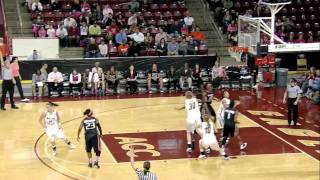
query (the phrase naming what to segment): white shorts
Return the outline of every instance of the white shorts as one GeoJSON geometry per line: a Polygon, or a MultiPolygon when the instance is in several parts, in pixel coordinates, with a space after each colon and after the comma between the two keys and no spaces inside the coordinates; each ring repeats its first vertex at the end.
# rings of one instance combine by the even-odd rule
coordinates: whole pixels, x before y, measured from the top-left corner
{"type": "Polygon", "coordinates": [[[215,136],[205,136],[204,138],[199,141],[199,142],[202,146],[205,149],[210,147],[214,147],[216,151],[217,150],[219,149],[219,145],[217,141],[215,136]]]}
{"type": "Polygon", "coordinates": [[[66,139],[66,137],[63,132],[62,129],[56,128],[47,128],[46,131],[46,133],[48,137],[50,140],[50,141],[54,141],[56,139],[54,138],[64,139],[62,140],[66,139]]]}
{"type": "Polygon", "coordinates": [[[191,133],[195,133],[193,132],[195,131],[197,126],[200,124],[201,124],[201,117],[193,116],[195,117],[188,117],[187,120],[187,132],[191,133]]]}

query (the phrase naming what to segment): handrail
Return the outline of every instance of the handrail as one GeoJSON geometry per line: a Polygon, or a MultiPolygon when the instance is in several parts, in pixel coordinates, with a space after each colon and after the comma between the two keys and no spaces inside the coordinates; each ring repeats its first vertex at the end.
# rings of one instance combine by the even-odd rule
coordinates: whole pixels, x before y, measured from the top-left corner
{"type": "Polygon", "coordinates": [[[19,0],[16,0],[16,9],[19,26],[20,32],[20,34],[24,33],[22,31],[22,28],[23,24],[21,15],[20,6],[19,0]]]}
{"type": "Polygon", "coordinates": [[[4,10],[4,4],[3,0],[0,0],[1,6],[1,13],[3,17],[4,22],[4,26],[5,32],[7,30],[6,17],[4,10]]]}

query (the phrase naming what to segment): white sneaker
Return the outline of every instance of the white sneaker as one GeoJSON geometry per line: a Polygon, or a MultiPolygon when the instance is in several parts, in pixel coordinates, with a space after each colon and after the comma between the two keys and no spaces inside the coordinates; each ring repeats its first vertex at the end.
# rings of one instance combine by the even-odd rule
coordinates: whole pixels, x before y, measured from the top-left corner
{"type": "Polygon", "coordinates": [[[244,150],[247,146],[247,145],[246,141],[244,144],[243,142],[240,146],[240,150],[244,150]]]}
{"type": "Polygon", "coordinates": [[[27,98],[25,98],[20,101],[22,102],[27,102],[31,101],[27,98]]]}
{"type": "Polygon", "coordinates": [[[228,155],[224,155],[223,157],[225,160],[229,160],[230,159],[228,155]]]}
{"type": "Polygon", "coordinates": [[[200,154],[198,158],[199,159],[206,159],[207,158],[206,155],[200,154]]]}
{"type": "Polygon", "coordinates": [[[223,156],[227,155],[226,154],[223,147],[222,149],[221,147],[220,151],[220,155],[223,156]]]}
{"type": "Polygon", "coordinates": [[[56,151],[52,151],[52,156],[56,156],[57,154],[57,152],[56,151]]]}
{"type": "Polygon", "coordinates": [[[164,93],[164,91],[162,90],[160,90],[160,93],[164,93]]]}
{"type": "Polygon", "coordinates": [[[76,148],[75,145],[71,144],[69,145],[68,145],[70,149],[75,149],[76,148]]]}
{"type": "Polygon", "coordinates": [[[192,148],[188,147],[190,148],[187,148],[186,152],[191,153],[192,152],[192,148]]]}
{"type": "Polygon", "coordinates": [[[149,94],[152,94],[152,91],[150,89],[149,94]]]}

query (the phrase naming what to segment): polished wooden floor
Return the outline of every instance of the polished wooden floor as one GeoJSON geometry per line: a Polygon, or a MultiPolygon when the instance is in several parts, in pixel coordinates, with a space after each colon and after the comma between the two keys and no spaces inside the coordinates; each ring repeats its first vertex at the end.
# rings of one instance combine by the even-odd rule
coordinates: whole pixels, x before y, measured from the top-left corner
{"type": "MultiPolygon", "coordinates": [[[[52,158],[48,140],[38,122],[39,114],[45,109],[45,102],[36,102],[24,104],[18,104],[20,110],[9,110],[0,112],[0,179],[6,180],[25,179],[23,180],[46,179],[116,179],[122,180],[136,179],[135,175],[130,166],[129,157],[125,156],[127,151],[118,143],[125,138],[139,138],[149,148],[159,152],[159,155],[153,155],[140,153],[141,156],[137,165],[141,168],[141,161],[151,159],[152,171],[156,173],[161,180],[210,180],[214,179],[221,180],[235,179],[242,180],[258,179],[287,180],[319,180],[319,158],[311,152],[305,151],[299,144],[298,140],[319,150],[319,132],[315,129],[305,129],[309,138],[299,139],[295,142],[285,136],[294,136],[295,130],[286,131],[285,120],[268,118],[272,123],[263,124],[256,114],[259,114],[265,118],[270,114],[280,118],[283,112],[257,105],[252,106],[244,103],[240,108],[240,135],[242,131],[243,139],[249,142],[247,152],[241,153],[237,150],[237,141],[230,141],[230,153],[234,157],[227,161],[215,155],[205,160],[196,160],[197,152],[189,156],[185,153],[184,138],[182,134],[185,129],[185,111],[175,111],[175,107],[182,107],[184,100],[183,96],[172,97],[136,98],[99,100],[61,101],[57,107],[63,123],[64,131],[71,141],[78,147],[74,150],[69,150],[62,141],[57,144],[58,155],[52,158]],[[82,117],[82,112],[87,108],[93,109],[96,117],[100,120],[104,134],[102,150],[101,169],[88,169],[87,160],[84,148],[83,135],[79,143],[75,140],[78,127],[82,117]],[[278,129],[288,133],[283,135],[276,131],[271,129],[272,124],[278,129]],[[174,159],[170,156],[174,154],[174,159]]],[[[252,92],[231,93],[243,103],[249,97],[255,97],[252,92]]],[[[218,102],[213,102],[214,108],[218,107],[218,102]]],[[[267,98],[270,94],[266,93],[263,97],[267,98]]]]}

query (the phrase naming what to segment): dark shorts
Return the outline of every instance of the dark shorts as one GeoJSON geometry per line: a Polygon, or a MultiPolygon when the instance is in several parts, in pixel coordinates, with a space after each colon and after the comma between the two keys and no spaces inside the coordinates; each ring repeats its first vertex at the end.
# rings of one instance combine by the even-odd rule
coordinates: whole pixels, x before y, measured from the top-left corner
{"type": "Polygon", "coordinates": [[[227,126],[225,125],[223,129],[223,137],[234,137],[235,130],[235,126],[227,126]]]}
{"type": "Polygon", "coordinates": [[[86,139],[86,152],[91,152],[91,151],[93,148],[95,152],[101,151],[100,150],[100,140],[98,135],[93,136],[84,138],[86,139]]]}

